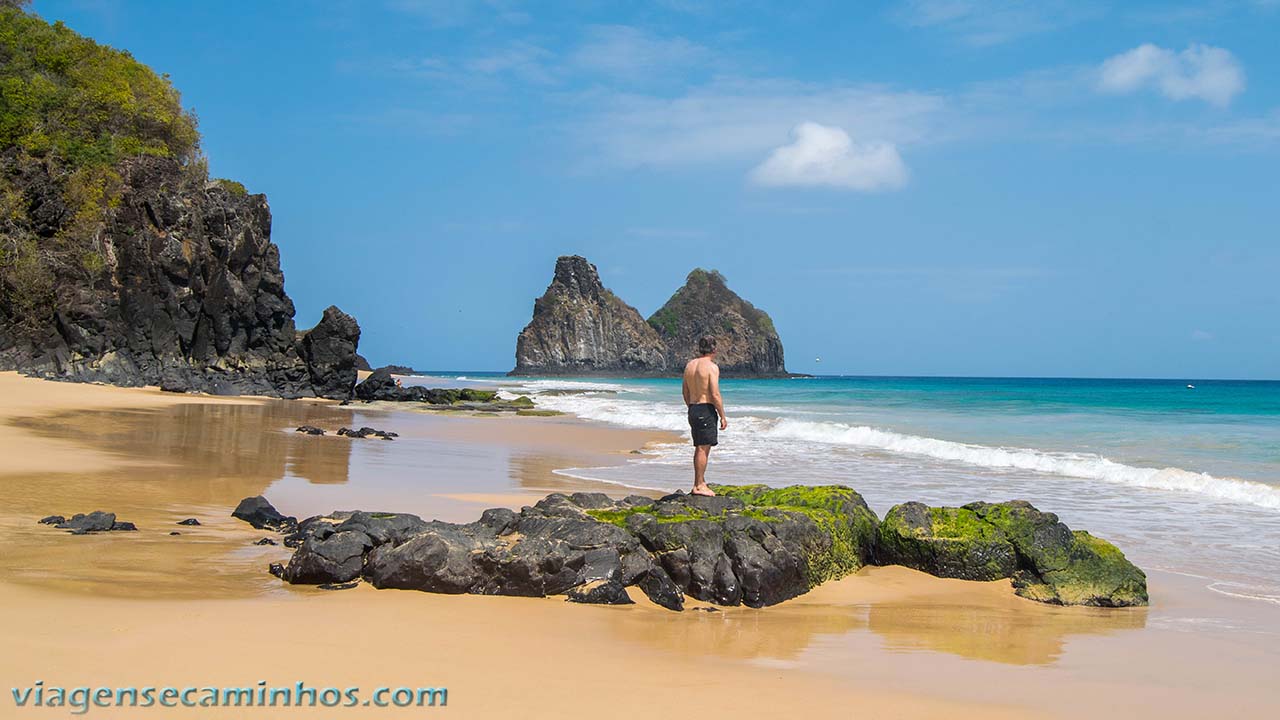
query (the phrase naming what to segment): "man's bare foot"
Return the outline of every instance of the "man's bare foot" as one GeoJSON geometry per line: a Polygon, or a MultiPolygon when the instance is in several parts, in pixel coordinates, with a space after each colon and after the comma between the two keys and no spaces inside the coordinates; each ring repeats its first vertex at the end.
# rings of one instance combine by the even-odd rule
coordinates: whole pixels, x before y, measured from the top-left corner
{"type": "Polygon", "coordinates": [[[705,485],[701,486],[695,486],[691,493],[695,495],[710,496],[714,497],[716,495],[708,486],[705,485]]]}

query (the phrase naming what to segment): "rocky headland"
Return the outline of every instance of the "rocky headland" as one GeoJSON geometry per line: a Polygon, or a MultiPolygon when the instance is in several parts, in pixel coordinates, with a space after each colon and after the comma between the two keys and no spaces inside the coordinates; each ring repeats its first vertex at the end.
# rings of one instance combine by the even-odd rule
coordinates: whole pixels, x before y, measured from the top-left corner
{"type": "Polygon", "coordinates": [[[13,7],[0,6],[0,58],[6,101],[0,105],[0,327],[0,367],[46,378],[226,394],[347,398],[355,384],[359,327],[352,317],[331,306],[316,327],[300,333],[294,324],[295,306],[285,291],[278,247],[271,242],[271,213],[264,195],[248,193],[239,182],[209,178],[194,118],[169,82],[125,53],[96,43],[13,7]]]}
{"type": "Polygon", "coordinates": [[[667,348],[654,329],[645,321],[637,310],[624,302],[602,284],[595,266],[580,256],[562,256],[557,260],[552,281],[543,295],[535,301],[533,317],[517,339],[515,374],[597,375],[602,374],[666,374],[669,369],[667,348]]]}
{"type": "Polygon", "coordinates": [[[868,565],[902,564],[937,576],[981,580],[1011,579],[1017,595],[1048,604],[1117,607],[1147,605],[1146,577],[1113,545],[1084,531],[1072,531],[1052,513],[1042,512],[1023,501],[976,503],[960,508],[931,508],[915,502],[894,507],[881,522],[855,490],[842,486],[772,488],[757,486],[716,486],[717,498],[676,493],[656,500],[635,495],[617,499],[598,493],[553,494],[518,512],[502,508],[487,509],[478,520],[465,524],[425,521],[415,515],[378,512],[344,512],[297,521],[281,515],[262,498],[247,498],[236,513],[257,527],[274,527],[288,533],[284,545],[297,549],[288,563],[271,570],[289,583],[336,586],[363,580],[378,588],[412,589],[430,592],[533,596],[564,595],[573,602],[627,604],[632,587],[666,609],[683,610],[686,596],[715,605],[762,607],[777,604],[868,565]]]}
{"type": "Polygon", "coordinates": [[[678,375],[696,352],[697,339],[709,334],[717,338],[722,375],[733,377],[786,377],[782,344],[770,317],[729,289],[721,273],[697,269],[690,273],[685,284],[647,320],[603,285],[596,267],[581,256],[563,256],[557,259],[553,280],[542,297],[535,302],[533,317],[517,338],[516,365],[511,375],[650,376],[678,375]]]}

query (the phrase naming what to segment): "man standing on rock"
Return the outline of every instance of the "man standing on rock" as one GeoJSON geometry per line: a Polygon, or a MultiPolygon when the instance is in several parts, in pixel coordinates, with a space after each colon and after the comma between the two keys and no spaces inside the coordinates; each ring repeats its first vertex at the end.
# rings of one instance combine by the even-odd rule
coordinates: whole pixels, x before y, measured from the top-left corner
{"type": "Polygon", "coordinates": [[[724,430],[728,427],[719,386],[720,367],[713,361],[716,356],[716,339],[707,335],[698,341],[698,350],[700,356],[689,361],[683,372],[683,397],[688,409],[688,416],[694,447],[694,481],[693,494],[715,496],[713,492],[704,480],[711,447],[718,444],[718,430],[724,430]]]}

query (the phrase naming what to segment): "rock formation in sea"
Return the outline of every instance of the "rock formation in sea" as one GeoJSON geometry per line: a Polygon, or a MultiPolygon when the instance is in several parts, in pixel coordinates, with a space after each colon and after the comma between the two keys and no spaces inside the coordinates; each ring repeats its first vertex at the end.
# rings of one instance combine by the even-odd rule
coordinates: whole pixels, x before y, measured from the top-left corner
{"type": "Polygon", "coordinates": [[[689,274],[685,285],[645,322],[637,311],[604,287],[594,266],[581,256],[562,256],[557,260],[554,278],[544,295],[535,302],[533,317],[517,339],[515,375],[679,375],[687,361],[696,356],[697,340],[706,335],[717,337],[719,354],[717,360],[724,376],[769,377],[786,376],[782,344],[770,317],[730,290],[719,272],[696,269],[689,274]]]}
{"type": "Polygon", "coordinates": [[[717,338],[717,361],[723,376],[771,377],[787,375],[782,344],[771,318],[728,288],[724,277],[717,271],[698,268],[689,273],[684,286],[677,290],[667,302],[648,319],[648,323],[657,330],[667,348],[668,366],[680,370],[689,359],[697,356],[697,345],[700,338],[708,335],[717,338]]]}
{"type": "Polygon", "coordinates": [[[465,524],[425,521],[413,514],[346,512],[309,518],[294,526],[261,498],[247,498],[236,512],[250,523],[268,516],[288,535],[284,545],[298,549],[287,564],[272,570],[286,581],[299,584],[336,584],[364,580],[378,588],[414,589],[431,592],[533,596],[566,595],[570,601],[627,604],[633,587],[666,609],[683,610],[686,596],[716,605],[761,607],[780,603],[870,564],[901,564],[943,577],[988,580],[1011,578],[1017,595],[1049,604],[1119,607],[1148,604],[1145,575],[1112,544],[1081,531],[1071,531],[1054,514],[1041,512],[1026,502],[976,503],[960,508],[932,508],[913,502],[893,508],[882,523],[855,490],[842,486],[715,486],[717,498],[676,493],[657,500],[633,495],[618,500],[599,493],[553,494],[518,512],[503,508],[487,509],[478,520],[465,524]]]}
{"type": "Polygon", "coordinates": [[[167,81],[123,52],[108,48],[11,7],[0,7],[1,76],[8,96],[28,98],[30,104],[4,105],[4,123],[0,124],[0,367],[51,378],[128,385],[158,384],[168,390],[347,398],[354,387],[359,328],[354,319],[331,306],[315,329],[299,333],[294,325],[294,304],[285,292],[278,247],[270,241],[271,215],[266,199],[231,180],[209,180],[193,116],[181,107],[178,93],[167,81]]]}
{"type": "Polygon", "coordinates": [[[669,372],[666,347],[655,331],[636,310],[603,286],[595,266],[580,256],[563,256],[557,259],[553,280],[543,295],[535,301],[533,317],[517,339],[515,374],[569,375],[622,374],[646,375],[669,372]]]}

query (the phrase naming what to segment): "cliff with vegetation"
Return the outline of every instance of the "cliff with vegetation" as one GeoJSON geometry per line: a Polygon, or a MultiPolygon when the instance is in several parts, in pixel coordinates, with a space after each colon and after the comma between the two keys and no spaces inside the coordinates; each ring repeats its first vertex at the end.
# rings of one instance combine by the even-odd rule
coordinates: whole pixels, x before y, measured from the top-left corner
{"type": "Polygon", "coordinates": [[[271,215],[265,196],[249,194],[239,182],[209,178],[195,119],[170,82],[124,52],[95,43],[59,23],[49,24],[11,0],[0,1],[0,367],[53,378],[130,385],[155,384],[172,390],[300,396],[348,397],[354,384],[359,325],[335,307],[326,311],[320,325],[305,334],[295,330],[293,303],[285,292],[278,247],[270,241],[271,215]]]}
{"type": "Polygon", "coordinates": [[[636,311],[603,286],[594,265],[578,255],[558,258],[554,278],[544,295],[535,302],[533,317],[517,339],[515,375],[679,375],[688,360],[696,356],[698,339],[710,335],[718,340],[718,363],[724,376],[773,377],[786,375],[781,341],[769,316],[729,290],[721,273],[697,269],[690,273],[685,284],[646,322],[636,311]]]}
{"type": "Polygon", "coordinates": [[[718,272],[698,268],[689,274],[684,285],[647,321],[659,334],[667,348],[668,363],[671,367],[682,368],[687,360],[697,356],[697,341],[704,336],[714,336],[717,341],[717,362],[724,376],[770,377],[786,375],[782,344],[771,318],[729,289],[723,276],[718,272]]]}

